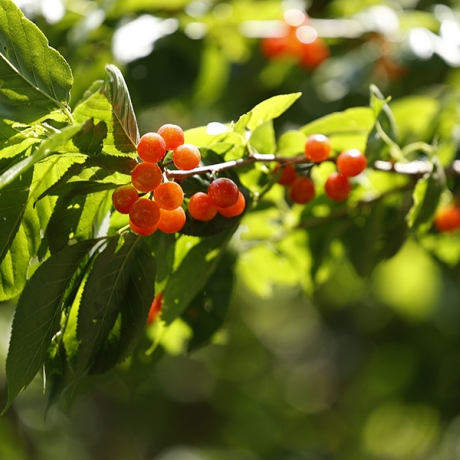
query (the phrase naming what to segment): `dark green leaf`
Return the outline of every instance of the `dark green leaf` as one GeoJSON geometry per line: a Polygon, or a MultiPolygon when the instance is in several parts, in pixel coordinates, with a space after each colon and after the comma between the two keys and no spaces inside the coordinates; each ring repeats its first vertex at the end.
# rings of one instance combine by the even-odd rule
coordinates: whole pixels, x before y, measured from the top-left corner
{"type": "Polygon", "coordinates": [[[172,274],[164,292],[164,304],[162,318],[168,325],[170,323],[185,310],[195,296],[201,291],[214,270],[216,265],[222,254],[223,249],[226,245],[238,226],[233,227],[217,235],[202,239],[200,242],[190,249],[180,263],[178,267],[172,274]]]}
{"type": "MultiPolygon", "coordinates": [[[[86,281],[78,313],[77,338],[80,342],[76,358],[76,376],[81,377],[88,372],[93,365],[98,354],[106,342],[121,311],[127,295],[127,289],[132,285],[131,274],[139,254],[140,243],[143,237],[128,234],[124,240],[119,241],[119,238],[113,238],[108,245],[98,256],[86,281]]],[[[154,297],[154,280],[152,279],[149,288],[151,293],[150,300],[154,297]]]]}
{"type": "Polygon", "coordinates": [[[148,242],[157,261],[157,271],[155,283],[157,287],[161,288],[163,284],[167,279],[173,268],[174,260],[174,250],[175,248],[176,236],[172,234],[167,234],[157,231],[148,238],[148,242]]]}
{"type": "Polygon", "coordinates": [[[212,338],[213,334],[221,328],[225,320],[231,301],[235,277],[234,267],[236,260],[235,254],[226,251],[222,256],[214,272],[211,276],[203,289],[192,301],[181,317],[189,324],[193,331],[193,336],[188,344],[189,351],[196,349],[206,343],[212,338]]]}
{"type": "Polygon", "coordinates": [[[127,287],[125,291],[125,296],[121,303],[119,317],[121,325],[104,348],[95,358],[95,363],[90,372],[98,373],[105,372],[127,358],[132,352],[144,333],[147,318],[153,299],[155,291],[155,275],[156,273],[155,260],[142,238],[134,249],[136,254],[133,259],[127,287]]]}
{"type": "Polygon", "coordinates": [[[8,407],[19,393],[30,383],[43,364],[48,347],[54,334],[58,331],[62,304],[70,281],[83,258],[94,245],[95,241],[88,240],[66,248],[43,263],[34,274],[26,286],[19,300],[13,323],[11,338],[6,365],[8,384],[8,407]]]}
{"type": "Polygon", "coordinates": [[[408,224],[410,228],[422,233],[428,230],[431,226],[434,214],[438,205],[440,197],[446,186],[446,179],[445,172],[437,157],[435,155],[432,159],[432,172],[419,180],[414,190],[413,197],[414,203],[408,215],[408,224]]]}
{"type": "Polygon", "coordinates": [[[73,140],[74,143],[82,153],[90,155],[96,155],[102,152],[103,145],[103,141],[107,136],[108,131],[107,125],[103,120],[96,124],[94,124],[94,119],[89,119],[84,124],[80,132],[76,134],[73,140]]]}
{"type": "Polygon", "coordinates": [[[62,56],[54,49],[48,46],[47,39],[37,26],[27,19],[16,5],[11,0],[0,0],[0,81],[0,117],[25,123],[32,123],[54,110],[58,108],[68,112],[68,106],[73,79],[70,67],[62,56]]]}

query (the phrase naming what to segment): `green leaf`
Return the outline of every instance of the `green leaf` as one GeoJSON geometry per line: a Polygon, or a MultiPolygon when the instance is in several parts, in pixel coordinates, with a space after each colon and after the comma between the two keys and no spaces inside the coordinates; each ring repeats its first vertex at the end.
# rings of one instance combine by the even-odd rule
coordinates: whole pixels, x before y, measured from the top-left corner
{"type": "Polygon", "coordinates": [[[174,252],[176,240],[176,236],[173,234],[167,234],[157,231],[147,239],[151,249],[158,262],[155,282],[156,290],[163,291],[164,285],[173,269],[174,261],[174,252]]]}
{"type": "Polygon", "coordinates": [[[202,289],[214,270],[224,248],[237,228],[237,225],[231,228],[214,236],[203,239],[189,250],[169,279],[164,292],[164,305],[162,314],[162,318],[168,325],[185,310],[192,300],[202,289]]]}
{"type": "MultiPolygon", "coordinates": [[[[107,134],[102,140],[102,150],[103,154],[117,155],[136,152],[136,148],[138,136],[136,121],[132,109],[131,104],[124,81],[122,83],[117,79],[114,83],[109,79],[101,88],[82,101],[74,110],[74,117],[77,122],[86,122],[91,119],[95,127],[101,125],[100,131],[98,135],[102,138],[102,131],[104,124],[107,130],[107,134]]],[[[98,142],[92,144],[99,148],[98,142]]],[[[77,137],[77,145],[79,140],[77,137]]]]}
{"type": "MultiPolygon", "coordinates": [[[[121,310],[130,286],[132,269],[139,256],[139,249],[145,246],[140,244],[142,237],[129,234],[123,239],[113,238],[108,245],[97,257],[85,284],[78,314],[77,337],[80,342],[76,358],[76,374],[80,378],[91,369],[100,350],[105,344],[121,310]]],[[[151,290],[150,301],[154,297],[154,278],[149,286],[151,290]]]]}
{"type": "MultiPolygon", "coordinates": [[[[115,133],[120,128],[123,133],[131,142],[136,147],[139,141],[139,133],[136,119],[127,85],[121,72],[116,66],[110,64],[106,66],[106,71],[108,75],[108,79],[102,89],[102,91],[107,97],[112,107],[114,117],[116,118],[116,123],[114,123],[115,133]]],[[[115,134],[115,139],[119,138],[115,134]]]]}
{"type": "Polygon", "coordinates": [[[64,144],[76,134],[81,129],[82,125],[78,124],[79,125],[71,125],[64,128],[61,132],[57,133],[42,141],[38,148],[30,155],[12,166],[0,176],[0,190],[8,184],[12,182],[15,178],[23,174],[36,163],[42,160],[51,154],[55,152],[56,149],[64,144]]]}
{"type": "Polygon", "coordinates": [[[272,120],[269,120],[261,125],[255,129],[250,138],[250,143],[253,148],[259,153],[264,154],[271,154],[275,153],[276,149],[276,142],[275,133],[272,120]]]}
{"type": "Polygon", "coordinates": [[[156,272],[156,267],[155,260],[142,238],[135,248],[136,255],[133,259],[129,276],[128,284],[121,304],[119,316],[120,326],[117,334],[114,334],[103,350],[96,355],[95,360],[95,364],[91,367],[91,372],[96,373],[106,372],[111,368],[125,360],[132,352],[144,333],[147,318],[153,299],[155,291],[154,284],[156,272]]]}
{"type": "Polygon", "coordinates": [[[70,67],[62,56],[54,49],[48,46],[48,41],[38,27],[26,18],[17,6],[11,0],[0,0],[0,117],[24,123],[32,123],[56,109],[60,109],[67,113],[73,79],[70,67]]]}
{"type": "Polygon", "coordinates": [[[84,124],[80,132],[76,134],[73,140],[76,147],[83,153],[89,155],[96,155],[102,152],[103,145],[103,141],[107,136],[108,131],[107,125],[103,120],[96,124],[94,124],[94,119],[89,119],[84,124]]]}
{"type": "Polygon", "coordinates": [[[438,205],[442,193],[446,187],[446,179],[445,172],[437,157],[435,155],[432,159],[432,172],[419,180],[414,190],[413,197],[414,203],[408,215],[408,226],[420,233],[426,232],[431,226],[434,214],[438,205]]]}
{"type": "Polygon", "coordinates": [[[47,225],[53,209],[55,198],[48,197],[34,205],[36,195],[37,196],[59,178],[68,167],[70,161],[67,157],[52,156],[35,165],[34,168],[15,180],[0,192],[0,208],[5,218],[0,220],[0,253],[2,260],[0,268],[0,300],[6,300],[15,296],[20,293],[26,281],[26,276],[30,261],[37,255],[42,240],[43,232],[47,225]]]}
{"type": "Polygon", "coordinates": [[[293,94],[278,95],[268,99],[255,106],[252,110],[242,115],[234,125],[234,131],[243,135],[246,129],[252,131],[264,123],[278,117],[286,111],[301,95],[301,93],[291,93],[293,94]]]}
{"type": "Polygon", "coordinates": [[[193,330],[193,336],[188,343],[188,350],[191,351],[201,346],[209,341],[215,333],[223,326],[231,301],[235,278],[234,268],[236,261],[236,255],[228,251],[225,251],[218,263],[216,268],[203,289],[192,301],[189,306],[182,315],[182,319],[186,321],[193,330]]]}
{"type": "Polygon", "coordinates": [[[54,334],[58,331],[61,314],[61,306],[64,300],[69,283],[83,258],[94,245],[95,241],[88,240],[72,246],[68,246],[62,251],[45,261],[36,271],[26,286],[19,300],[13,322],[10,344],[6,364],[6,370],[8,382],[8,401],[5,411],[15,398],[32,380],[43,364],[48,347],[54,334]]]}
{"type": "Polygon", "coordinates": [[[68,194],[60,196],[57,201],[48,225],[45,232],[50,251],[54,253],[59,251],[72,240],[78,241],[93,237],[95,219],[105,202],[106,197],[106,193],[90,193],[86,195],[75,194],[73,187],[69,187],[68,194]]]}

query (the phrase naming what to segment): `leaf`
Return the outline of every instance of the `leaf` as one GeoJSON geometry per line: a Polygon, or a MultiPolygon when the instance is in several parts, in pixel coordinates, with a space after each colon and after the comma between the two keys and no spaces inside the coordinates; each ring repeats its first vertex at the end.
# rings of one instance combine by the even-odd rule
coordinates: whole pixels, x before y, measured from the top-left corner
{"type": "Polygon", "coordinates": [[[163,292],[164,285],[173,269],[174,261],[174,252],[176,240],[176,236],[173,234],[167,234],[157,231],[148,238],[147,240],[154,255],[157,261],[157,270],[155,282],[156,288],[163,292]]]}
{"type": "MultiPolygon", "coordinates": [[[[74,117],[77,122],[85,122],[89,120],[93,120],[94,125],[98,127],[101,122],[105,123],[107,130],[107,135],[102,142],[102,154],[117,155],[136,152],[136,143],[128,134],[122,125],[123,121],[118,118],[120,115],[116,115],[106,93],[110,90],[105,87],[111,83],[108,82],[98,91],[92,94],[75,108],[74,113],[74,117]]],[[[118,102],[114,101],[119,107],[122,102],[118,102]]],[[[129,103],[125,100],[125,104],[129,103]]],[[[99,157],[103,156],[99,153],[99,157]]]]}
{"type": "Polygon", "coordinates": [[[49,137],[41,142],[38,148],[30,155],[12,166],[0,176],[0,190],[8,184],[12,182],[15,178],[24,173],[36,163],[42,160],[49,155],[55,152],[56,149],[64,144],[76,134],[81,129],[82,125],[78,124],[79,125],[71,125],[66,127],[60,132],[49,137]]]}
{"type": "Polygon", "coordinates": [[[51,253],[55,253],[59,251],[72,240],[79,241],[93,237],[94,229],[94,223],[97,215],[106,198],[106,194],[100,193],[90,193],[86,195],[73,194],[73,189],[69,188],[68,195],[59,196],[45,232],[51,253]]]}
{"type": "Polygon", "coordinates": [[[47,225],[53,209],[55,198],[47,197],[34,205],[35,197],[57,180],[68,167],[70,160],[65,157],[54,156],[48,158],[34,166],[32,179],[30,183],[27,178],[32,174],[31,170],[13,182],[0,192],[2,212],[4,212],[5,219],[0,219],[1,229],[5,231],[0,232],[2,262],[0,266],[0,301],[7,300],[20,293],[26,281],[26,276],[30,261],[36,256],[42,242],[43,232],[47,225]],[[24,181],[24,187],[29,189],[27,195],[25,190],[21,191],[20,184],[24,181]],[[8,198],[7,190],[10,190],[10,197],[8,198]]]}
{"type": "Polygon", "coordinates": [[[223,325],[231,302],[235,278],[234,268],[236,261],[236,255],[228,251],[225,251],[218,263],[216,268],[203,289],[192,301],[189,306],[182,315],[182,319],[186,321],[193,330],[193,336],[188,343],[188,351],[192,351],[206,343],[212,338],[213,334],[219,330],[223,325]]]}
{"type": "Polygon", "coordinates": [[[426,175],[419,180],[414,190],[413,197],[414,203],[408,214],[408,226],[420,233],[426,232],[431,226],[434,214],[438,205],[442,193],[446,187],[446,179],[445,172],[437,157],[435,155],[432,159],[433,168],[431,173],[426,175]]]}
{"type": "MultiPolygon", "coordinates": [[[[77,338],[80,342],[76,358],[76,371],[77,377],[81,377],[90,370],[100,350],[104,345],[122,309],[130,282],[133,265],[138,257],[141,246],[142,237],[128,234],[124,240],[113,238],[108,245],[97,257],[90,273],[86,281],[78,313],[77,338]]],[[[153,299],[154,289],[154,279],[151,283],[151,299],[153,299]]]]}
{"type": "Polygon", "coordinates": [[[262,102],[254,107],[250,112],[250,118],[247,123],[246,128],[252,131],[267,121],[275,119],[284,113],[296,100],[300,98],[301,92],[275,96],[262,102]]]}
{"type": "Polygon", "coordinates": [[[95,244],[95,240],[88,240],[67,248],[45,261],[36,271],[26,286],[20,297],[13,321],[11,337],[6,364],[6,369],[8,384],[8,402],[4,411],[8,408],[15,398],[32,380],[43,364],[47,350],[53,336],[59,329],[59,324],[61,313],[61,305],[64,299],[69,284],[82,259],[95,244]]]}
{"type": "Polygon", "coordinates": [[[202,239],[201,241],[190,249],[180,263],[178,267],[171,275],[164,291],[164,305],[162,314],[162,318],[168,325],[185,310],[195,296],[200,292],[215,268],[224,248],[237,228],[237,225],[217,235],[202,239]]]}
{"type": "Polygon", "coordinates": [[[133,259],[128,282],[123,301],[122,301],[119,315],[120,323],[118,334],[114,335],[106,348],[95,356],[95,363],[90,372],[97,373],[106,372],[117,364],[123,362],[132,352],[144,333],[147,317],[154,297],[155,289],[155,281],[156,267],[155,260],[142,238],[136,246],[136,255],[133,259]]]}
{"type": "Polygon", "coordinates": [[[103,141],[107,136],[108,131],[107,125],[103,120],[96,124],[94,124],[94,119],[89,119],[84,124],[80,132],[76,134],[73,140],[76,147],[83,153],[89,155],[96,155],[102,152],[103,145],[103,141]]]}
{"type": "Polygon", "coordinates": [[[264,123],[254,130],[250,138],[250,143],[253,148],[259,153],[266,154],[271,154],[275,153],[276,149],[276,144],[275,133],[272,120],[264,123]]]}
{"type": "Polygon", "coordinates": [[[26,18],[17,6],[11,0],[0,0],[0,82],[0,117],[24,123],[32,123],[56,109],[60,109],[68,113],[68,104],[70,100],[70,90],[73,84],[73,79],[70,67],[63,57],[54,49],[48,46],[48,40],[38,27],[26,18]]]}
{"type": "MultiPolygon", "coordinates": [[[[108,75],[108,79],[102,89],[103,92],[107,97],[112,107],[114,116],[118,122],[114,123],[115,133],[117,129],[122,129],[124,134],[129,138],[134,147],[139,143],[139,133],[137,123],[128,89],[125,81],[121,72],[116,66],[110,64],[106,66],[106,71],[108,75]]],[[[116,135],[115,139],[119,138],[116,135]]]]}

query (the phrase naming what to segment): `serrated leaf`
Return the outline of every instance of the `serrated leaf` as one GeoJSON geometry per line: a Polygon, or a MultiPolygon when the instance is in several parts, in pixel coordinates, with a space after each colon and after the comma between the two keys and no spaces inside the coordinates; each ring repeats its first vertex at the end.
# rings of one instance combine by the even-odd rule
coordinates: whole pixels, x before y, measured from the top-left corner
{"type": "Polygon", "coordinates": [[[168,325],[185,310],[195,296],[200,292],[215,268],[217,263],[221,256],[224,248],[237,228],[237,225],[217,235],[202,239],[199,243],[192,247],[181,261],[178,267],[170,277],[164,292],[164,305],[162,313],[162,318],[168,325]]]}
{"type": "MultiPolygon", "coordinates": [[[[77,337],[80,342],[76,358],[76,371],[77,377],[81,377],[88,372],[94,363],[99,351],[107,340],[121,310],[130,282],[132,267],[138,257],[141,246],[142,237],[129,234],[120,243],[118,238],[114,238],[104,250],[98,255],[85,284],[78,314],[77,337]]],[[[154,288],[154,280],[151,282],[151,298],[153,298],[154,288]]]]}
{"type": "Polygon", "coordinates": [[[102,154],[117,155],[136,152],[136,145],[126,132],[124,127],[120,123],[119,119],[115,114],[107,95],[105,93],[109,90],[104,86],[99,90],[91,95],[75,108],[74,113],[74,117],[77,122],[85,122],[92,119],[94,124],[97,125],[102,122],[107,126],[107,135],[103,140],[102,154]]]}
{"type": "Polygon", "coordinates": [[[10,344],[6,364],[6,369],[8,384],[8,401],[5,411],[15,398],[32,380],[43,364],[47,350],[53,336],[59,329],[59,322],[61,314],[61,305],[64,299],[68,285],[83,258],[94,245],[96,241],[86,241],[68,247],[46,261],[38,268],[26,286],[20,297],[13,322],[10,344]]]}
{"type": "Polygon", "coordinates": [[[76,134],[73,140],[76,147],[83,153],[89,155],[96,155],[102,152],[103,145],[103,141],[107,136],[108,131],[107,124],[103,121],[98,122],[100,123],[95,124],[93,119],[89,119],[84,124],[80,132],[76,134]]]}
{"type": "Polygon", "coordinates": [[[61,109],[68,112],[68,106],[73,79],[70,67],[63,57],[54,49],[49,47],[47,39],[37,26],[27,19],[16,5],[11,0],[0,0],[0,81],[0,117],[24,123],[31,123],[37,120],[56,109],[61,109]]]}
{"type": "Polygon", "coordinates": [[[296,100],[300,98],[301,94],[300,92],[296,93],[282,95],[278,95],[264,101],[257,105],[250,111],[251,115],[246,125],[247,129],[254,131],[259,126],[268,121],[276,118],[283,114],[296,100]]]}
{"type": "Polygon", "coordinates": [[[426,232],[431,226],[434,214],[438,205],[440,197],[446,186],[446,178],[444,169],[435,155],[432,159],[432,172],[426,175],[418,181],[413,193],[413,199],[414,203],[408,214],[408,226],[420,233],[426,232]]]}
{"type": "MultiPolygon", "coordinates": [[[[34,166],[32,182],[28,185],[29,191],[27,198],[19,193],[10,199],[0,200],[6,210],[4,215],[9,217],[3,221],[5,233],[1,232],[2,240],[2,253],[3,260],[0,266],[0,301],[7,300],[19,294],[24,286],[29,263],[37,254],[42,240],[44,230],[47,226],[56,199],[49,197],[34,205],[36,196],[51,185],[68,167],[70,159],[56,156],[48,158],[34,166]],[[7,206],[11,206],[12,212],[10,216],[7,206]]],[[[11,187],[17,187],[20,181],[19,177],[0,193],[0,197],[11,187]]],[[[29,171],[22,178],[26,177],[33,172],[29,171]]]]}
{"type": "Polygon", "coordinates": [[[155,260],[142,238],[136,248],[136,255],[133,259],[124,298],[121,302],[119,316],[120,326],[104,349],[96,355],[94,364],[91,369],[92,373],[106,372],[116,365],[124,361],[132,352],[144,333],[147,318],[155,293],[155,285],[156,265],[155,260]]]}
{"type": "Polygon", "coordinates": [[[94,221],[104,203],[106,197],[106,193],[90,193],[86,195],[74,194],[71,187],[68,191],[70,195],[63,195],[59,197],[57,201],[45,232],[49,248],[52,254],[59,251],[72,240],[80,241],[92,237],[94,232],[94,221]]]}
{"type": "MultiPolygon", "coordinates": [[[[108,75],[108,79],[102,89],[103,92],[107,97],[112,107],[113,113],[117,121],[114,125],[116,135],[116,129],[121,129],[125,135],[129,138],[133,146],[136,147],[139,141],[139,133],[136,119],[127,85],[121,72],[116,66],[110,64],[106,66],[106,71],[108,75]]],[[[115,140],[119,137],[115,135],[115,140]]]]}
{"type": "Polygon", "coordinates": [[[193,336],[188,343],[188,351],[191,351],[199,347],[208,342],[217,331],[223,326],[231,301],[235,278],[234,268],[236,260],[235,254],[225,251],[216,268],[203,289],[192,301],[189,306],[183,314],[182,317],[193,330],[193,336]]]}
{"type": "Polygon", "coordinates": [[[81,129],[82,125],[80,124],[66,126],[62,131],[53,135],[42,141],[35,151],[29,156],[23,159],[9,168],[9,169],[0,175],[0,190],[13,181],[17,177],[23,174],[35,164],[55,152],[56,149],[64,144],[69,140],[81,129]]]}

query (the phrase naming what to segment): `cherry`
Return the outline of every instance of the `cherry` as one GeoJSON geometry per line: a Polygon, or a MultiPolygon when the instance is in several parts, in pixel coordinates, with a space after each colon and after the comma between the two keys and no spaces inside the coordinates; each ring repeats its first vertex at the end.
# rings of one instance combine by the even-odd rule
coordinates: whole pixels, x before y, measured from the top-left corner
{"type": "Polygon", "coordinates": [[[436,228],[439,232],[452,232],[456,230],[460,229],[460,209],[453,205],[447,205],[436,212],[434,220],[434,224],[436,228]]]}
{"type": "Polygon", "coordinates": [[[245,208],[246,202],[244,195],[240,192],[238,192],[239,194],[236,203],[229,207],[224,208],[220,207],[217,208],[219,213],[225,217],[234,217],[239,215],[243,212],[245,208]]]}
{"type": "Polygon", "coordinates": [[[352,186],[348,178],[337,172],[333,172],[335,173],[330,174],[326,181],[325,186],[325,191],[328,197],[336,201],[343,201],[347,199],[351,191],[352,186]]]}
{"type": "Polygon", "coordinates": [[[172,158],[175,165],[178,169],[183,170],[190,170],[196,168],[199,164],[201,160],[201,154],[198,148],[191,144],[182,144],[176,148],[173,152],[172,158]]]}
{"type": "Polygon", "coordinates": [[[356,149],[349,149],[341,152],[337,158],[336,163],[338,169],[340,173],[346,177],[353,177],[359,175],[367,166],[367,161],[366,157],[362,153],[362,152],[356,149]]]}
{"type": "Polygon", "coordinates": [[[155,190],[161,182],[162,178],[162,172],[160,168],[156,163],[143,162],[136,165],[131,175],[131,180],[134,187],[138,190],[142,192],[149,192],[155,190]]]}
{"type": "Polygon", "coordinates": [[[325,60],[329,57],[330,53],[328,46],[324,42],[321,38],[317,37],[315,40],[309,43],[302,43],[302,56],[300,61],[300,65],[308,69],[313,69],[317,67],[325,60]]]}
{"type": "Polygon", "coordinates": [[[296,178],[289,188],[289,195],[291,200],[295,203],[302,204],[306,204],[314,198],[315,194],[315,187],[313,182],[310,178],[301,176],[296,178]]]}
{"type": "Polygon", "coordinates": [[[318,162],[326,160],[329,157],[332,150],[332,146],[330,140],[327,136],[320,134],[315,134],[308,137],[305,146],[305,154],[307,158],[314,162],[318,162]]]}
{"type": "Polygon", "coordinates": [[[141,137],[139,142],[137,146],[137,153],[141,159],[147,162],[155,163],[161,161],[164,157],[166,153],[166,144],[163,138],[157,133],[150,132],[145,134],[141,137]]]}
{"type": "Polygon", "coordinates": [[[155,225],[149,228],[144,228],[137,226],[130,220],[129,219],[129,224],[132,231],[138,234],[143,236],[147,236],[154,233],[157,229],[157,225],[155,225]]]}
{"type": "Polygon", "coordinates": [[[159,185],[154,191],[154,198],[160,207],[166,210],[172,210],[178,208],[182,203],[184,198],[184,194],[182,189],[180,185],[175,182],[166,182],[159,185]]]}
{"type": "Polygon", "coordinates": [[[160,230],[164,233],[170,234],[175,233],[182,229],[186,221],[186,216],[184,210],[180,206],[172,210],[160,209],[160,217],[157,225],[160,230]]]}
{"type": "Polygon", "coordinates": [[[231,179],[225,178],[219,178],[210,183],[208,190],[208,194],[214,204],[218,207],[226,208],[232,206],[237,202],[239,195],[239,191],[237,186],[231,179]]]}
{"type": "Polygon", "coordinates": [[[264,37],[261,41],[261,51],[264,56],[269,59],[273,59],[274,58],[282,55],[285,53],[287,45],[286,41],[286,37],[264,37]]]}
{"type": "Polygon", "coordinates": [[[164,296],[162,292],[160,292],[155,295],[149,311],[146,323],[146,325],[148,325],[155,321],[159,315],[161,311],[163,304],[163,300],[164,296]]]}
{"type": "Polygon", "coordinates": [[[278,163],[273,172],[277,173],[281,168],[281,173],[278,179],[278,182],[280,185],[287,186],[291,185],[297,177],[297,173],[295,168],[293,165],[289,163],[284,166],[279,165],[278,163]]]}
{"type": "Polygon", "coordinates": [[[215,217],[218,211],[217,207],[213,202],[211,198],[205,193],[201,192],[197,192],[190,198],[188,206],[188,210],[191,216],[195,219],[201,221],[209,221],[215,217]]]}
{"type": "Polygon", "coordinates": [[[156,202],[146,199],[141,198],[134,203],[129,213],[130,221],[137,227],[145,229],[150,229],[157,225],[160,215],[160,208],[156,202]]]}
{"type": "Polygon", "coordinates": [[[158,129],[157,133],[164,139],[166,146],[166,150],[173,150],[184,143],[184,133],[181,127],[177,125],[173,124],[164,124],[158,129]]]}
{"type": "Polygon", "coordinates": [[[132,206],[139,198],[137,191],[132,185],[129,184],[118,187],[113,193],[112,196],[112,200],[114,208],[119,212],[123,214],[128,214],[132,206]]]}

